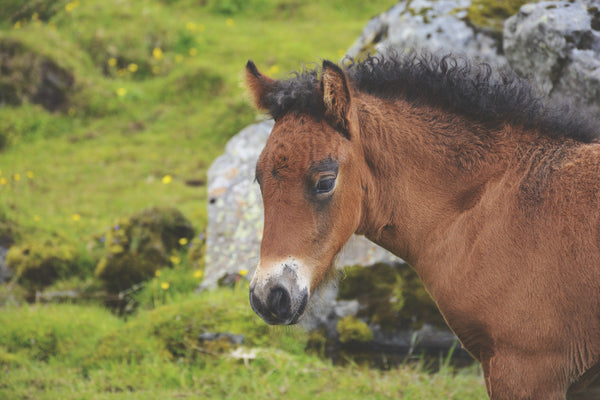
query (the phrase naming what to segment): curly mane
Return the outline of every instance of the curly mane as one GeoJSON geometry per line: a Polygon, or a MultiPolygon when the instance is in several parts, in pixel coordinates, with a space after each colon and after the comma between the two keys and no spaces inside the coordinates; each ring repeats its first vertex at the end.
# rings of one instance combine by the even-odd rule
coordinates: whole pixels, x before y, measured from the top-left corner
{"type": "MultiPolygon", "coordinates": [[[[487,63],[476,64],[465,58],[449,55],[418,54],[412,53],[369,57],[363,61],[348,59],[344,68],[351,86],[360,92],[387,99],[401,99],[414,104],[425,104],[438,107],[490,126],[508,123],[520,125],[528,129],[537,128],[545,135],[569,138],[582,142],[592,142],[600,138],[600,132],[592,118],[568,104],[549,100],[538,94],[533,86],[510,71],[495,71],[487,63]]],[[[320,67],[293,73],[290,79],[276,81],[274,88],[266,102],[269,112],[273,118],[277,119],[288,113],[306,113],[317,119],[322,118],[324,109],[319,91],[320,67]]]]}

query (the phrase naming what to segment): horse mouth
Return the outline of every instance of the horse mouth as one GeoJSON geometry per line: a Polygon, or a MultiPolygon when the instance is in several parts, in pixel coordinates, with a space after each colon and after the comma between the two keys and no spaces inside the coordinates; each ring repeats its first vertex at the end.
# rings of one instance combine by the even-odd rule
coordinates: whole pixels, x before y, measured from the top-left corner
{"type": "Polygon", "coordinates": [[[292,325],[296,324],[303,315],[307,305],[308,301],[308,293],[305,291],[303,294],[301,302],[289,323],[286,325],[292,325]]]}

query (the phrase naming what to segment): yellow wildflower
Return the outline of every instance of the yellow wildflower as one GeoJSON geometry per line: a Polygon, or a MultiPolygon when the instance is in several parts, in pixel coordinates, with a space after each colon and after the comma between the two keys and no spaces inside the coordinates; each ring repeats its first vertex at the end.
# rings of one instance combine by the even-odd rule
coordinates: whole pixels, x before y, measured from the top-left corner
{"type": "Polygon", "coordinates": [[[21,180],[21,175],[19,173],[15,173],[13,176],[13,180],[17,182],[21,180]]]}
{"type": "Polygon", "coordinates": [[[116,92],[119,97],[122,97],[126,95],[127,94],[127,90],[124,88],[118,88],[116,92]]]}
{"type": "Polygon", "coordinates": [[[164,290],[168,290],[170,286],[171,285],[167,282],[162,282],[161,284],[161,288],[164,290]]]}
{"type": "Polygon", "coordinates": [[[162,274],[163,273],[159,270],[158,269],[155,273],[156,278],[157,277],[160,277],[162,274]]]}
{"type": "Polygon", "coordinates": [[[76,110],[72,107],[71,106],[68,110],[68,115],[72,117],[73,116],[76,114],[76,110]]]}
{"type": "Polygon", "coordinates": [[[0,177],[0,185],[6,185],[8,182],[6,178],[2,177],[0,177]]]}
{"type": "Polygon", "coordinates": [[[14,23],[13,29],[17,30],[21,28],[21,23],[22,22],[18,21],[16,23],[15,21],[15,25],[14,23]]]}
{"type": "Polygon", "coordinates": [[[70,12],[79,6],[80,3],[79,0],[74,0],[66,5],[65,8],[67,12],[70,12]]]}
{"type": "Polygon", "coordinates": [[[163,52],[161,48],[159,47],[155,47],[152,52],[153,57],[157,60],[161,60],[163,57],[163,52]]]}
{"type": "Polygon", "coordinates": [[[269,68],[269,73],[272,75],[277,74],[279,71],[279,67],[276,65],[274,65],[269,68]]]}
{"type": "Polygon", "coordinates": [[[128,66],[128,70],[131,72],[136,72],[138,69],[138,65],[134,63],[130,63],[128,66]]]}
{"type": "Polygon", "coordinates": [[[192,56],[198,55],[197,54],[197,49],[195,48],[190,48],[189,51],[189,55],[192,56]]]}
{"type": "Polygon", "coordinates": [[[110,57],[108,61],[108,65],[111,67],[115,67],[117,64],[117,59],[113,57],[110,57]]]}
{"type": "Polygon", "coordinates": [[[123,76],[127,74],[127,70],[124,68],[122,68],[117,71],[118,76],[123,76]]]}
{"type": "Polygon", "coordinates": [[[203,271],[202,270],[199,270],[195,271],[193,276],[197,279],[202,278],[203,274],[203,271]]]}
{"type": "Polygon", "coordinates": [[[228,18],[227,20],[226,18],[226,26],[228,27],[232,27],[234,24],[234,20],[232,18],[228,18]]]}
{"type": "Polygon", "coordinates": [[[186,29],[193,32],[194,31],[196,30],[196,24],[193,22],[187,22],[186,25],[186,29]]]}
{"type": "Polygon", "coordinates": [[[188,239],[184,237],[179,239],[179,244],[183,246],[187,244],[188,244],[188,239]]]}
{"type": "Polygon", "coordinates": [[[27,170],[26,175],[29,179],[33,179],[35,175],[34,175],[33,171],[28,171],[27,170]]]}
{"type": "Polygon", "coordinates": [[[164,184],[168,184],[172,182],[172,176],[170,175],[165,175],[162,179],[162,183],[164,184]]]}
{"type": "Polygon", "coordinates": [[[249,271],[246,269],[242,269],[238,271],[238,274],[242,276],[246,276],[247,275],[249,271]]]}
{"type": "Polygon", "coordinates": [[[78,222],[76,221],[80,221],[81,217],[81,215],[77,213],[73,214],[72,217],[73,221],[78,222]]]}
{"type": "Polygon", "coordinates": [[[180,257],[175,255],[172,255],[170,258],[171,262],[176,265],[179,265],[181,261],[180,257]]]}
{"type": "Polygon", "coordinates": [[[36,214],[36,216],[35,214],[33,218],[34,220],[34,221],[38,222],[42,219],[41,218],[40,216],[36,214]]]}

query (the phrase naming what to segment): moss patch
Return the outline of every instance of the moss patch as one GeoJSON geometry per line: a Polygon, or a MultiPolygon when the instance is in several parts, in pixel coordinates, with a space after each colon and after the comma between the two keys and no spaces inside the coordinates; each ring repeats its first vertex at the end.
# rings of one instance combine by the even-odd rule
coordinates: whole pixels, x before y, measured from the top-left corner
{"type": "Polygon", "coordinates": [[[343,300],[357,299],[361,305],[361,311],[357,315],[370,323],[379,324],[382,328],[391,330],[411,327],[418,330],[426,321],[440,327],[446,325],[435,304],[423,286],[417,274],[406,264],[391,265],[379,263],[369,267],[355,266],[344,269],[344,277],[339,284],[338,299],[343,300]]]}
{"type": "Polygon", "coordinates": [[[503,1],[491,0],[473,0],[468,9],[467,17],[470,23],[479,29],[483,29],[494,33],[501,37],[503,31],[504,21],[518,12],[522,5],[537,1],[521,0],[507,0],[503,1]]]}
{"type": "Polygon", "coordinates": [[[338,321],[337,326],[337,330],[340,342],[344,343],[355,342],[367,342],[373,340],[373,333],[365,322],[353,316],[348,316],[338,321]]]}

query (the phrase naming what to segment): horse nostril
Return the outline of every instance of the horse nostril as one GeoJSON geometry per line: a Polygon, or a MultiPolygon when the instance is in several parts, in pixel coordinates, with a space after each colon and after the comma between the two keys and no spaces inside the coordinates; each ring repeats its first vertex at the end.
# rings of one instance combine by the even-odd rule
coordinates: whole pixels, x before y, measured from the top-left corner
{"type": "Polygon", "coordinates": [[[267,307],[272,316],[279,320],[279,321],[283,321],[289,318],[291,314],[291,299],[289,294],[287,290],[279,286],[272,289],[269,294],[267,300],[267,307]]]}

